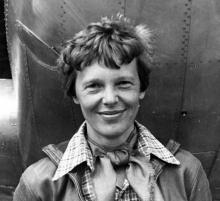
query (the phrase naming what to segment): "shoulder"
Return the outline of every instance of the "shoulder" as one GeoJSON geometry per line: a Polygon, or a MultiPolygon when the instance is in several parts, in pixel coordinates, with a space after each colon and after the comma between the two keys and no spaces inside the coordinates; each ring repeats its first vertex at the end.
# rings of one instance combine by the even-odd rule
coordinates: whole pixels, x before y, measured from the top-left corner
{"type": "Polygon", "coordinates": [[[53,177],[57,169],[57,165],[58,165],[60,158],[61,160],[62,155],[65,150],[68,143],[68,141],[64,141],[66,142],[62,142],[57,145],[49,145],[43,148],[44,153],[48,156],[44,158],[43,158],[29,166],[25,171],[22,176],[26,181],[27,182],[31,184],[29,185],[36,185],[36,183],[42,183],[46,181],[52,181],[52,177],[53,177]]]}
{"type": "Polygon", "coordinates": [[[29,166],[24,172],[22,175],[22,177],[30,183],[33,183],[38,181],[43,180],[51,179],[53,176],[57,168],[55,164],[47,157],[46,157],[42,159],[29,166]]]}
{"type": "Polygon", "coordinates": [[[173,175],[176,174],[177,178],[181,178],[184,183],[186,183],[186,186],[193,186],[193,185],[201,172],[205,174],[201,163],[193,154],[186,150],[181,148],[179,148],[177,152],[175,154],[176,159],[179,160],[180,164],[181,165],[165,165],[164,171],[168,173],[173,175]]]}
{"type": "Polygon", "coordinates": [[[194,199],[196,200],[210,200],[210,193],[208,180],[204,170],[200,161],[191,153],[181,148],[178,148],[180,149],[176,152],[175,157],[180,161],[180,165],[176,166],[177,165],[165,165],[165,166],[161,175],[161,182],[163,182],[167,185],[173,186],[172,187],[172,189],[175,189],[183,194],[186,194],[187,198],[191,198],[189,200],[195,200],[191,199],[197,197],[198,199],[194,199]]]}
{"type": "Polygon", "coordinates": [[[202,167],[201,162],[190,152],[182,148],[180,144],[177,142],[171,139],[170,139],[166,146],[167,150],[171,152],[180,163],[180,165],[176,165],[166,164],[166,167],[173,169],[171,170],[175,169],[179,171],[186,171],[188,170],[193,172],[196,173],[198,169],[202,167]]]}
{"type": "Polygon", "coordinates": [[[52,184],[52,178],[57,168],[53,162],[47,157],[38,161],[27,168],[22,175],[21,180],[23,180],[23,182],[28,188],[29,189],[35,192],[40,192],[40,188],[41,188],[45,185],[52,184]]]}
{"type": "Polygon", "coordinates": [[[176,157],[180,160],[181,165],[180,166],[180,170],[182,170],[184,174],[184,181],[186,189],[190,198],[190,200],[211,201],[212,200],[211,195],[209,183],[207,176],[200,161],[191,153],[190,152],[183,149],[180,149],[178,153],[177,151],[176,157]]]}
{"type": "Polygon", "coordinates": [[[176,154],[175,153],[175,157],[180,161],[180,168],[196,173],[198,169],[202,167],[202,165],[200,161],[190,152],[184,149],[180,148],[176,154]]]}
{"type": "MultiPolygon", "coordinates": [[[[45,200],[44,197],[50,194],[49,191],[51,192],[52,186],[53,186],[52,181],[51,179],[56,169],[56,166],[51,162],[49,158],[44,158],[33,164],[26,169],[23,173],[20,179],[20,181],[14,192],[13,201],[17,201],[30,200],[36,201],[45,200]]],[[[49,198],[48,201],[50,200],[49,198]]]]}
{"type": "MultiPolygon", "coordinates": [[[[59,193],[61,189],[60,189],[63,184],[67,182],[66,177],[64,177],[55,182],[52,179],[54,175],[57,168],[57,167],[52,159],[51,159],[50,156],[43,158],[29,166],[23,173],[20,179],[20,181],[15,191],[14,196],[14,201],[29,200],[46,200],[50,201],[54,194],[55,194],[59,193]]],[[[61,149],[65,149],[65,145],[61,144],[61,149]]],[[[60,144],[58,147],[60,148],[60,144]]]]}

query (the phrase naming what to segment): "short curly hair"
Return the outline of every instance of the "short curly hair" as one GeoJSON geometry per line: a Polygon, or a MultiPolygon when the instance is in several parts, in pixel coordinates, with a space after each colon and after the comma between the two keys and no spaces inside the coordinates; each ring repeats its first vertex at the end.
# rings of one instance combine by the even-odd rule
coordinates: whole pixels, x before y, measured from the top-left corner
{"type": "Polygon", "coordinates": [[[140,80],[140,91],[142,92],[146,90],[149,84],[149,79],[150,67],[153,62],[154,52],[152,46],[152,32],[144,25],[133,26],[129,19],[120,14],[115,18],[106,18],[108,17],[101,18],[101,22],[91,23],[83,30],[76,34],[72,39],[67,41],[63,49],[57,62],[58,68],[64,77],[64,87],[67,95],[71,97],[75,97],[75,82],[77,75],[77,71],[80,71],[96,62],[104,64],[107,68],[118,69],[124,64],[129,64],[132,60],[136,58],[138,75],[140,80]]]}

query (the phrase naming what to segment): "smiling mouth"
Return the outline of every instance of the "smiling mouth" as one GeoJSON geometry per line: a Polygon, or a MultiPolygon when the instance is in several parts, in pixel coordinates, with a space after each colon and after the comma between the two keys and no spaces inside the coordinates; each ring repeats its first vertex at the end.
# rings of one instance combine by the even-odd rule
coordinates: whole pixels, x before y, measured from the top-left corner
{"type": "Polygon", "coordinates": [[[118,110],[108,111],[99,112],[99,114],[105,117],[109,117],[112,118],[120,116],[125,110],[126,109],[122,110],[118,110]]]}

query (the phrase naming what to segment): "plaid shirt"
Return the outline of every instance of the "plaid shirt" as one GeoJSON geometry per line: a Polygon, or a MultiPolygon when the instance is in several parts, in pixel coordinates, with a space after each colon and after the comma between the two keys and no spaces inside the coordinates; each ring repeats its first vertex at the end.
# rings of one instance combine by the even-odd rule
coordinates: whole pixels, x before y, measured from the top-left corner
{"type": "MultiPolygon", "coordinates": [[[[86,201],[95,201],[96,199],[95,193],[93,189],[91,174],[94,170],[94,162],[92,154],[86,140],[85,136],[86,128],[86,123],[84,122],[81,126],[76,134],[71,138],[67,147],[59,164],[54,176],[53,175],[53,180],[57,180],[85,161],[87,165],[85,169],[84,173],[82,177],[82,190],[84,197],[86,201]]],[[[149,159],[151,154],[152,154],[164,161],[168,163],[173,164],[179,165],[181,163],[151,134],[145,127],[139,123],[135,122],[139,134],[137,147],[139,152],[145,155],[149,159]]],[[[116,188],[115,199],[116,200],[130,201],[128,200],[136,201],[140,200],[137,195],[130,186],[128,181],[125,178],[124,184],[122,188],[116,188]]]]}

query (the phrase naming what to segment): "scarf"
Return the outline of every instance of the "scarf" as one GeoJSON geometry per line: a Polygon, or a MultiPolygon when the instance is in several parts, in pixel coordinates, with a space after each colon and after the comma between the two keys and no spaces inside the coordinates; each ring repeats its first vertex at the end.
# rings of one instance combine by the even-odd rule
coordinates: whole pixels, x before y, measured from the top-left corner
{"type": "Polygon", "coordinates": [[[130,185],[137,194],[141,200],[145,201],[149,201],[155,186],[154,170],[151,164],[146,157],[137,151],[136,147],[137,137],[137,132],[135,128],[129,136],[125,143],[119,146],[113,148],[109,147],[104,147],[100,145],[92,139],[88,137],[88,142],[94,157],[95,164],[95,169],[92,173],[91,176],[95,191],[96,195],[97,201],[113,201],[114,199],[116,187],[122,188],[124,183],[125,179],[127,179],[130,185]]]}

